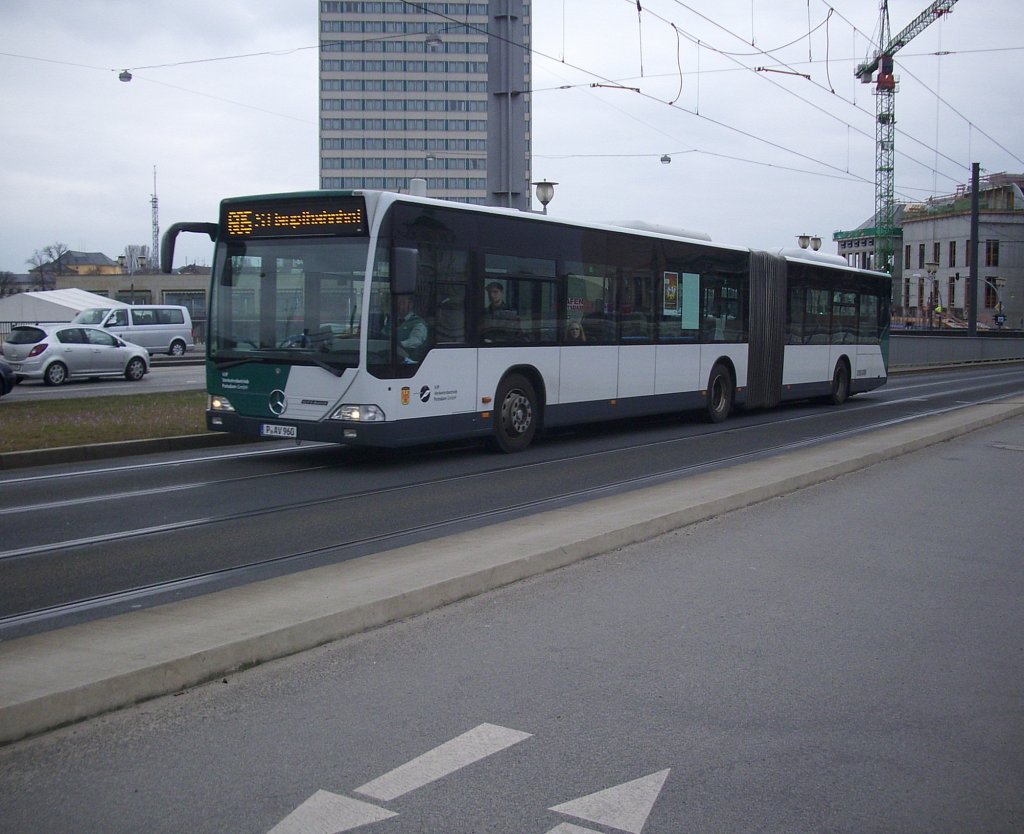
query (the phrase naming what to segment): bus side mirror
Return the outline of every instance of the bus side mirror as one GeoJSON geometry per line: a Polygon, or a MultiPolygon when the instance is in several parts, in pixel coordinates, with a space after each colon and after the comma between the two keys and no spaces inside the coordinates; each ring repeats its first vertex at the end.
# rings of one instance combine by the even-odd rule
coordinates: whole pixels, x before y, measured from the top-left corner
{"type": "Polygon", "coordinates": [[[417,279],[418,249],[407,247],[395,247],[392,252],[391,272],[390,281],[392,294],[396,295],[413,293],[416,287],[417,279]]]}
{"type": "Polygon", "coordinates": [[[176,238],[180,232],[192,232],[208,234],[212,242],[217,239],[218,225],[214,223],[205,223],[183,222],[173,224],[169,227],[162,238],[160,250],[160,259],[161,271],[166,274],[171,273],[173,266],[173,257],[176,238]]]}

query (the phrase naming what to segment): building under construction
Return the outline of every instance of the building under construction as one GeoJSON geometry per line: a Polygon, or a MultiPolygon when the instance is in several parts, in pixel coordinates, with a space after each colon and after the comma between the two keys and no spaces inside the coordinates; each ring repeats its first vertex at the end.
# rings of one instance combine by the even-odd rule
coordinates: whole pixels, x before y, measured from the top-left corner
{"type": "MultiPolygon", "coordinates": [[[[901,218],[902,238],[901,265],[894,272],[893,314],[897,325],[944,327],[965,327],[970,310],[967,286],[971,260],[971,188],[964,184],[953,194],[931,198],[927,202],[905,205],[901,218]]],[[[980,179],[978,193],[979,214],[978,225],[977,323],[980,328],[1024,329],[1024,174],[995,173],[980,179]]]]}

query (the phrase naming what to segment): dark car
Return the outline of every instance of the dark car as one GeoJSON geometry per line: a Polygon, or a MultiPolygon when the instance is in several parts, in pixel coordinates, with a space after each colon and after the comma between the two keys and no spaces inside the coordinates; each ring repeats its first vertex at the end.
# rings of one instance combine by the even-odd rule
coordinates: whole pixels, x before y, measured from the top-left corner
{"type": "Polygon", "coordinates": [[[11,391],[16,383],[15,374],[9,363],[0,358],[0,396],[7,394],[11,391]]]}

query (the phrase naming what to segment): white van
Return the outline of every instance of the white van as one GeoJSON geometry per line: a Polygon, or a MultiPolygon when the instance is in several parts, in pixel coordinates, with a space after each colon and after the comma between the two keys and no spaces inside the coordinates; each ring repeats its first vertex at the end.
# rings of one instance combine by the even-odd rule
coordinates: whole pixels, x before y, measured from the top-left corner
{"type": "Polygon", "coordinates": [[[192,323],[189,311],[184,306],[164,305],[135,305],[109,308],[98,307],[84,310],[74,317],[73,323],[100,326],[125,340],[146,348],[149,353],[166,353],[173,356],[180,356],[193,347],[192,323]]]}

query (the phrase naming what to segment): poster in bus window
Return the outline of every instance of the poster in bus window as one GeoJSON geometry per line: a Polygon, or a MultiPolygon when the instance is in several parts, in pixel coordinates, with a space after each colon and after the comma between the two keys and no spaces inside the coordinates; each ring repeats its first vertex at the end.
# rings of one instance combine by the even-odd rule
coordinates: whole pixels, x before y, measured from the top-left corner
{"type": "Polygon", "coordinates": [[[671,317],[677,317],[680,315],[679,308],[679,299],[678,295],[679,287],[679,274],[675,272],[665,272],[663,278],[663,315],[671,317]]]}
{"type": "Polygon", "coordinates": [[[699,328],[700,275],[693,273],[683,273],[681,277],[681,285],[679,296],[681,319],[681,330],[694,330],[699,328]]]}

